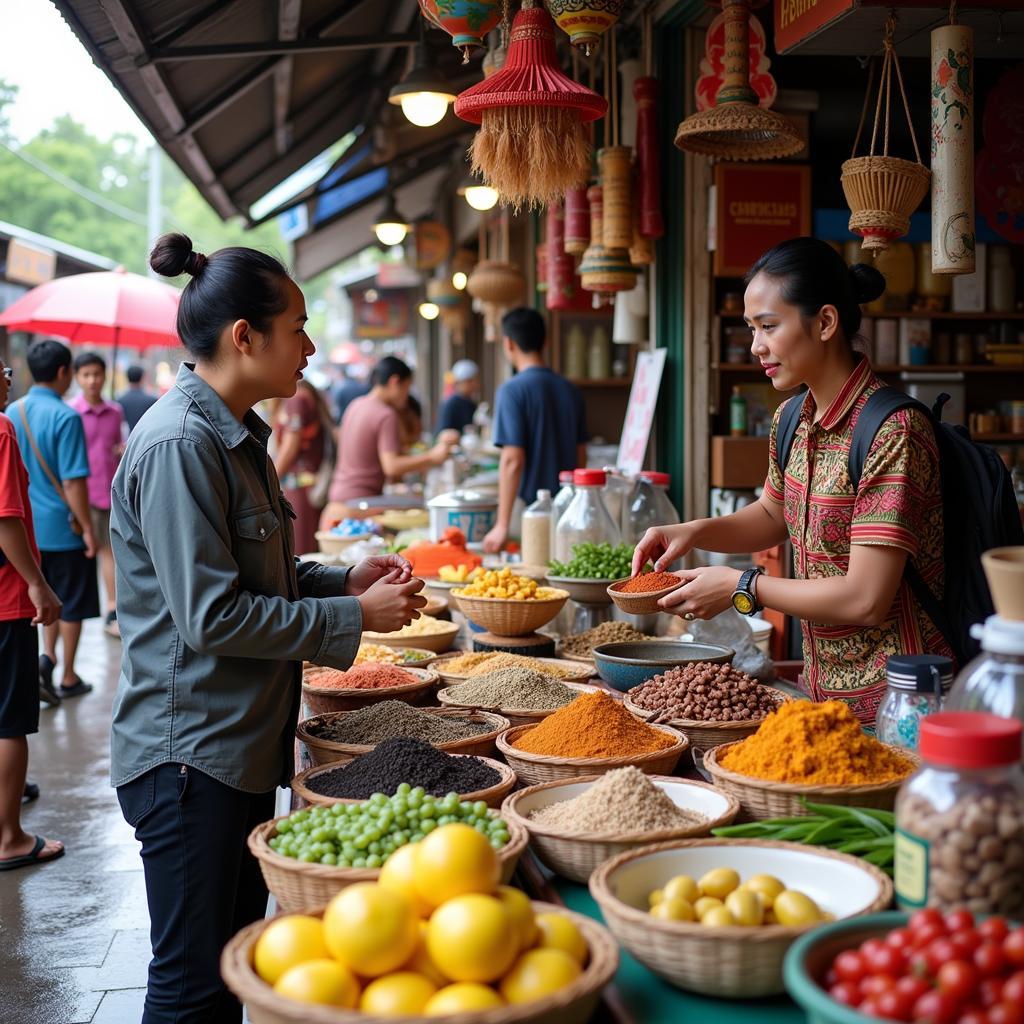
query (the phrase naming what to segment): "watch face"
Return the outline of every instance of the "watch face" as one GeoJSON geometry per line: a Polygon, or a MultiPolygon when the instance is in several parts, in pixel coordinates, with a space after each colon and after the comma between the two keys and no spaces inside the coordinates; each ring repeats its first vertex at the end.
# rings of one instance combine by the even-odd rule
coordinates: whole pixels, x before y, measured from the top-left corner
{"type": "Polygon", "coordinates": [[[754,609],[754,603],[750,595],[740,592],[732,594],[732,603],[735,609],[740,613],[746,615],[750,615],[754,609]]]}

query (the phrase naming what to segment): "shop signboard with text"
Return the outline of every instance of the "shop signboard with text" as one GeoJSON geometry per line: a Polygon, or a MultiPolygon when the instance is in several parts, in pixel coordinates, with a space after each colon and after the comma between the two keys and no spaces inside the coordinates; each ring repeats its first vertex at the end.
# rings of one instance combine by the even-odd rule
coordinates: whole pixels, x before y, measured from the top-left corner
{"type": "Polygon", "coordinates": [[[850,12],[859,5],[859,0],[774,0],[774,40],[776,51],[782,54],[814,35],[838,18],[850,12]]]}
{"type": "Polygon", "coordinates": [[[637,357],[634,377],[627,407],[627,414],[621,438],[616,468],[627,475],[635,476],[643,469],[667,354],[667,349],[661,348],[650,351],[640,352],[637,357]]]}

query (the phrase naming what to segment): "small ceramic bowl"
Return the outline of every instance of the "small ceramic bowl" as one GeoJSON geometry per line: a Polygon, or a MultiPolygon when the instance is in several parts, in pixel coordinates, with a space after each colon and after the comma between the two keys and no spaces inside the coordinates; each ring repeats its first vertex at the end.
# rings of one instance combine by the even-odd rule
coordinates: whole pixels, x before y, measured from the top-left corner
{"type": "Polygon", "coordinates": [[[652,591],[633,593],[622,591],[623,586],[629,582],[631,578],[625,578],[612,583],[607,589],[607,594],[618,608],[625,613],[633,615],[651,615],[659,613],[661,609],[658,602],[684,585],[684,581],[680,578],[673,585],[652,591]]]}
{"type": "Polygon", "coordinates": [[[625,692],[672,668],[696,662],[730,663],[735,655],[732,649],[715,645],[667,640],[662,641],[652,640],[643,642],[612,643],[596,646],[591,653],[600,676],[607,684],[620,691],[625,692]]]}

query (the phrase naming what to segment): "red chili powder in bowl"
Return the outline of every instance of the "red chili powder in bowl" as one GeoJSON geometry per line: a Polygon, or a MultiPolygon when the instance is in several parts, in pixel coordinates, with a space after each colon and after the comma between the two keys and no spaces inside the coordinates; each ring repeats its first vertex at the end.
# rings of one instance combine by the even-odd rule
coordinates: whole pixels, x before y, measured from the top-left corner
{"type": "Polygon", "coordinates": [[[344,671],[328,668],[305,673],[304,681],[308,686],[325,689],[372,689],[392,687],[418,682],[418,678],[405,670],[393,665],[365,663],[344,671]]]}
{"type": "Polygon", "coordinates": [[[683,582],[679,577],[671,573],[663,572],[651,572],[638,575],[624,582],[616,587],[619,592],[628,593],[649,593],[671,587],[682,586],[683,582]]]}

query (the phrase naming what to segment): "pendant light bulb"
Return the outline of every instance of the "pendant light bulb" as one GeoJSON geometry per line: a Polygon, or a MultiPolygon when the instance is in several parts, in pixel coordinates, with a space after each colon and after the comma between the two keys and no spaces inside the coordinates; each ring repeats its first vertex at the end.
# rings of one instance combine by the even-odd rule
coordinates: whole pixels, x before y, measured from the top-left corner
{"type": "Polygon", "coordinates": [[[440,314],[440,308],[436,303],[429,301],[425,301],[419,304],[418,311],[420,316],[424,319],[430,321],[436,320],[440,314]]]}
{"type": "Polygon", "coordinates": [[[468,276],[464,271],[458,270],[452,274],[452,284],[457,290],[462,291],[466,288],[468,281],[468,276]]]}
{"type": "Polygon", "coordinates": [[[403,95],[400,102],[402,111],[408,121],[419,127],[430,127],[440,122],[445,115],[449,102],[449,98],[443,94],[430,92],[416,92],[403,95]]]}
{"type": "Polygon", "coordinates": [[[387,248],[402,244],[411,227],[399,213],[393,195],[389,193],[380,216],[373,225],[374,232],[381,245],[387,248]]]}
{"type": "Polygon", "coordinates": [[[412,66],[402,79],[389,91],[388,102],[394,105],[400,105],[406,119],[416,126],[429,127],[440,122],[445,115],[449,104],[455,101],[455,95],[444,76],[435,67],[427,45],[421,35],[421,40],[414,49],[412,66]]]}
{"type": "Polygon", "coordinates": [[[482,212],[489,211],[497,204],[499,196],[497,190],[487,185],[476,184],[467,186],[465,190],[465,198],[468,204],[475,210],[482,212]]]}

